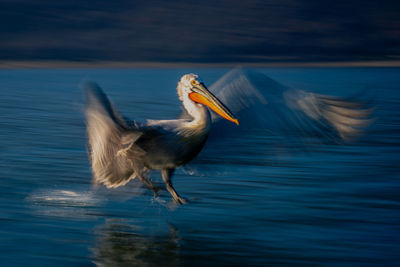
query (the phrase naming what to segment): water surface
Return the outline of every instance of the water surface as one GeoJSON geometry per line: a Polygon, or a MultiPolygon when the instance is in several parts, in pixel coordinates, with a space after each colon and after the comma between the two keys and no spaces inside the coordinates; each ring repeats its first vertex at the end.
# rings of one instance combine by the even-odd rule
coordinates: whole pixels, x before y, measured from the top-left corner
{"type": "MultiPolygon", "coordinates": [[[[134,180],[124,188],[113,190],[91,188],[90,166],[87,156],[82,92],[77,85],[84,80],[95,80],[101,85],[118,108],[127,116],[136,119],[167,119],[177,117],[180,113],[175,87],[180,76],[188,72],[199,73],[206,84],[211,84],[227,71],[226,69],[76,69],[54,70],[0,70],[0,258],[5,265],[38,265],[161,266],[176,266],[217,264],[221,266],[265,265],[272,264],[379,265],[396,264],[400,259],[400,176],[400,68],[279,68],[260,70],[279,82],[292,87],[327,94],[350,96],[365,91],[374,99],[376,121],[362,138],[353,143],[319,143],[304,147],[294,140],[269,135],[262,131],[254,131],[245,136],[228,136],[207,146],[189,166],[177,170],[173,181],[178,192],[191,201],[188,205],[176,206],[166,191],[158,199],[134,180]]],[[[161,183],[160,175],[154,171],[152,179],[161,183]]]]}

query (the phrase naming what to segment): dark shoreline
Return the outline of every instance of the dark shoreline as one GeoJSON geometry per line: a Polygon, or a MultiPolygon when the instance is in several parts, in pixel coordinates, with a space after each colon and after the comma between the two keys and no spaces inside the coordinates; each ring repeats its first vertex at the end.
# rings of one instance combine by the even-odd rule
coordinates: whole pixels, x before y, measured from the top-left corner
{"type": "Polygon", "coordinates": [[[230,68],[238,66],[259,68],[278,67],[400,67],[400,60],[384,61],[355,61],[321,62],[273,62],[257,63],[245,62],[223,63],[204,63],[182,62],[129,62],[107,61],[0,61],[0,69],[30,69],[57,68],[61,69],[66,68],[186,68],[190,67],[201,68],[230,68]]]}

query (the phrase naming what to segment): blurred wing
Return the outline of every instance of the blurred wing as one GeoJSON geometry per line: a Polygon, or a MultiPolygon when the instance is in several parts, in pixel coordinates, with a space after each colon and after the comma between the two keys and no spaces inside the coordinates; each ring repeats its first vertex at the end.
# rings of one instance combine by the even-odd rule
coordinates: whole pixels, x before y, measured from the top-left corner
{"type": "Polygon", "coordinates": [[[93,175],[93,180],[95,184],[103,184],[109,187],[116,187],[124,185],[143,171],[143,167],[141,163],[140,158],[144,152],[139,148],[134,145],[142,134],[140,131],[127,126],[127,123],[113,106],[107,97],[96,83],[86,83],[82,85],[86,94],[86,107],[85,111],[87,128],[87,133],[89,141],[89,150],[93,175]]]}
{"type": "MultiPolygon", "coordinates": [[[[293,135],[308,136],[312,135],[349,140],[361,134],[363,130],[371,121],[370,117],[373,109],[358,101],[338,98],[289,88],[258,72],[238,68],[229,72],[212,85],[210,89],[232,112],[238,119],[240,124],[239,128],[243,131],[256,128],[260,128],[278,135],[293,135]]],[[[220,130],[228,129],[230,133],[235,127],[213,113],[212,117],[216,128],[220,130]]]]}
{"type": "Polygon", "coordinates": [[[294,113],[298,113],[299,118],[304,120],[302,124],[297,124],[298,127],[310,127],[310,129],[331,137],[339,137],[344,140],[351,140],[361,135],[366,127],[371,124],[372,119],[370,118],[374,108],[369,107],[364,103],[357,101],[350,100],[324,95],[307,92],[293,89],[294,90],[289,90],[284,93],[286,104],[294,113]]]}

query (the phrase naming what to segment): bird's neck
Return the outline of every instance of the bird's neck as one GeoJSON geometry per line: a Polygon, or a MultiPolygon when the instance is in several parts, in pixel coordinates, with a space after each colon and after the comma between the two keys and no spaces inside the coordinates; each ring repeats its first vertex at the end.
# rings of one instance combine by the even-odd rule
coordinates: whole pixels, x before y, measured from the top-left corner
{"type": "Polygon", "coordinates": [[[192,118],[192,120],[188,122],[186,126],[195,130],[197,129],[203,132],[208,133],[211,127],[211,117],[209,112],[207,108],[204,106],[200,104],[194,102],[188,97],[184,97],[183,101],[183,105],[186,110],[188,113],[192,118]]]}

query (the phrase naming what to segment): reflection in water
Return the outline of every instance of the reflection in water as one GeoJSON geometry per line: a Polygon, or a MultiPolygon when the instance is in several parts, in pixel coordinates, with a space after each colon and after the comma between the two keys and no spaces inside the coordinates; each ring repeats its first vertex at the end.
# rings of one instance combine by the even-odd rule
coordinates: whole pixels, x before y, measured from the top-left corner
{"type": "MultiPolygon", "coordinates": [[[[212,140],[212,136],[199,156],[191,165],[176,171],[174,178],[175,187],[184,197],[195,198],[187,205],[171,208],[169,192],[162,191],[158,199],[138,181],[134,180],[121,189],[91,188],[90,166],[87,157],[84,119],[80,107],[82,92],[75,87],[85,75],[105,85],[117,105],[128,112],[126,116],[139,119],[169,119],[178,115],[176,93],[176,78],[189,70],[154,70],[150,69],[1,71],[0,124],[0,257],[2,266],[44,266],[86,266],[96,264],[100,266],[163,266],[167,265],[202,266],[336,265],[392,265],[399,261],[400,241],[400,176],[400,120],[399,69],[283,69],[263,69],[269,76],[290,86],[324,94],[347,95],[370,87],[376,94],[376,121],[359,141],[351,143],[314,142],[314,137],[302,142],[284,135],[253,131],[239,136],[228,135],[212,140]],[[166,85],[159,87],[161,79],[166,85]]],[[[204,69],[196,71],[207,81],[216,80],[225,70],[204,69]]],[[[155,172],[154,181],[162,183],[159,173],[155,172]]]]}
{"type": "Polygon", "coordinates": [[[96,243],[96,247],[91,249],[92,253],[93,261],[97,266],[178,266],[180,262],[179,252],[180,250],[180,238],[177,230],[173,225],[169,224],[169,233],[166,235],[146,235],[141,232],[141,228],[128,224],[125,220],[109,219],[106,224],[98,228],[95,232],[97,236],[96,243]]]}

